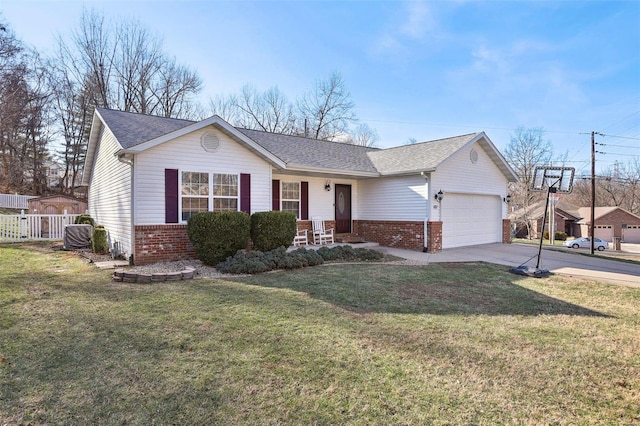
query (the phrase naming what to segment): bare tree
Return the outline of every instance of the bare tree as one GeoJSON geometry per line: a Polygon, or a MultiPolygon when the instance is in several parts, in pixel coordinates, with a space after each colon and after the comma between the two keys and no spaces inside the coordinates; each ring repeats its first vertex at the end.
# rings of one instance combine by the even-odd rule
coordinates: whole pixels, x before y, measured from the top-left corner
{"type": "Polygon", "coordinates": [[[294,134],[296,130],[296,119],[293,112],[293,108],[284,95],[277,87],[273,87],[261,93],[251,85],[246,84],[242,88],[239,95],[220,96],[210,99],[210,110],[235,126],[251,129],[284,134],[294,134]]]}
{"type": "Polygon", "coordinates": [[[340,73],[332,72],[326,80],[318,81],[313,90],[304,95],[297,103],[300,119],[304,124],[304,135],[317,139],[326,139],[330,140],[348,133],[349,126],[357,120],[354,110],[355,106],[340,73]]]}
{"type": "Polygon", "coordinates": [[[47,149],[51,137],[46,130],[48,123],[48,95],[43,86],[43,78],[44,68],[37,54],[23,45],[5,23],[0,23],[3,29],[0,34],[0,190],[7,192],[26,192],[38,195],[44,193],[47,189],[44,164],[49,155],[47,149]]]}
{"type": "Polygon", "coordinates": [[[376,130],[372,128],[365,123],[361,123],[356,126],[354,130],[350,132],[346,139],[346,142],[356,145],[367,147],[374,147],[379,140],[379,136],[376,130]]]}
{"type": "Polygon", "coordinates": [[[209,99],[209,109],[211,113],[218,116],[224,120],[235,126],[242,127],[239,125],[241,112],[238,107],[238,100],[236,95],[231,95],[217,95],[209,99]]]}
{"type": "Polygon", "coordinates": [[[522,225],[526,226],[530,238],[531,236],[531,221],[536,218],[529,217],[530,209],[531,204],[541,198],[539,193],[531,191],[531,185],[535,168],[538,166],[548,165],[550,161],[553,152],[551,142],[544,139],[545,130],[541,127],[530,128],[518,127],[515,131],[515,135],[511,137],[511,140],[504,152],[505,158],[519,177],[519,181],[510,187],[510,193],[512,201],[516,207],[520,208],[523,215],[520,219],[522,225]]]}
{"type": "Polygon", "coordinates": [[[58,154],[64,162],[65,173],[63,187],[73,194],[84,159],[94,107],[104,107],[139,113],[179,118],[192,118],[197,114],[193,99],[203,85],[196,72],[178,63],[175,58],[170,58],[162,51],[162,41],[135,20],[121,22],[115,25],[105,21],[104,17],[95,12],[84,11],[77,28],[72,31],[67,39],[59,36],[57,51],[50,61],[51,74],[49,78],[51,89],[56,98],[54,103],[59,119],[60,132],[64,138],[63,146],[58,154]]]}
{"type": "Polygon", "coordinates": [[[154,113],[161,116],[179,118],[194,118],[199,115],[198,108],[193,98],[200,90],[202,86],[202,82],[197,73],[186,66],[177,64],[175,59],[166,59],[158,71],[152,90],[155,101],[154,113]]]}

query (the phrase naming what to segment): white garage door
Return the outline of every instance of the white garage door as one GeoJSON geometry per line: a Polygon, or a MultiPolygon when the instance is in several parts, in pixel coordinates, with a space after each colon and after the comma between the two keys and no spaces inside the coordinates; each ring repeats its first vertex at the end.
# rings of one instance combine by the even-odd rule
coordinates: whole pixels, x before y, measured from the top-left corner
{"type": "Polygon", "coordinates": [[[627,243],[640,243],[640,225],[628,225],[627,228],[622,230],[623,236],[623,241],[627,243]]]}
{"type": "Polygon", "coordinates": [[[443,228],[442,248],[448,248],[489,243],[502,242],[502,220],[500,199],[496,196],[447,193],[441,203],[443,228]]]}
{"type": "Polygon", "coordinates": [[[612,242],[613,240],[613,226],[609,225],[596,225],[594,229],[594,233],[595,237],[608,242],[612,242]]]}

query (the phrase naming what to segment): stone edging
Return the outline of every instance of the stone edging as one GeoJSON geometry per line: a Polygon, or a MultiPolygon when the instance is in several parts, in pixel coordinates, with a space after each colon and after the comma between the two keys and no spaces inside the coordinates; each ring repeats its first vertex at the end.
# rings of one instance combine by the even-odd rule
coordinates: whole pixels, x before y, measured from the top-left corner
{"type": "Polygon", "coordinates": [[[146,283],[170,281],[176,281],[194,279],[196,269],[188,267],[185,270],[181,271],[165,273],[158,273],[148,274],[137,272],[131,272],[121,269],[115,271],[113,275],[113,281],[131,283],[146,283]]]}

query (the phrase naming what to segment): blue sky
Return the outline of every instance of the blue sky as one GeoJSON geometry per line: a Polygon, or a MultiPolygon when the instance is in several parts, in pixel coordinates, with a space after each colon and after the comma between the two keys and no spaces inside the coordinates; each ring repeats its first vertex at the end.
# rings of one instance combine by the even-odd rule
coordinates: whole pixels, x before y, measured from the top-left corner
{"type": "Polygon", "coordinates": [[[598,131],[610,136],[596,138],[607,146],[598,146],[598,169],[640,159],[640,1],[412,1],[151,1],[70,1],[0,0],[0,12],[19,38],[45,52],[52,48],[56,35],[66,35],[76,25],[84,6],[114,18],[135,18],[163,38],[166,52],[197,70],[204,81],[203,104],[211,95],[237,93],[246,82],[263,91],[275,85],[292,101],[334,70],[341,72],[354,101],[359,119],[379,131],[381,147],[401,145],[411,138],[423,141],[484,130],[500,150],[504,150],[517,126],[544,127],[558,159],[565,151],[579,174],[590,172],[590,131],[598,131]]]}

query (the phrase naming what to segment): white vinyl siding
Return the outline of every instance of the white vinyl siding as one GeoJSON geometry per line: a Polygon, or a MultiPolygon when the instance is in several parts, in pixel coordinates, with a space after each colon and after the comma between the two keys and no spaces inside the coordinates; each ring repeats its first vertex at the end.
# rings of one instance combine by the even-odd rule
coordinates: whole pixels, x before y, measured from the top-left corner
{"type": "Polygon", "coordinates": [[[88,201],[89,214],[93,217],[97,224],[103,225],[107,232],[107,240],[112,252],[117,251],[127,257],[133,253],[132,243],[131,192],[131,169],[130,165],[120,162],[114,154],[121,148],[113,135],[107,128],[103,128],[98,149],[96,151],[93,172],[89,182],[88,201]]]}
{"type": "Polygon", "coordinates": [[[343,184],[352,186],[352,218],[357,219],[358,209],[356,204],[358,197],[358,187],[360,183],[357,180],[340,178],[330,179],[331,191],[325,191],[325,185],[327,181],[327,177],[318,177],[295,175],[283,175],[274,173],[272,178],[281,182],[289,182],[304,181],[308,182],[309,215],[309,219],[313,216],[321,216],[325,220],[335,220],[335,210],[334,206],[335,200],[335,184],[343,184]]]}
{"type": "Polygon", "coordinates": [[[427,198],[427,182],[421,175],[403,177],[393,177],[364,180],[359,183],[359,198],[358,205],[361,215],[353,219],[370,220],[411,221],[423,221],[429,210],[429,205],[427,198]]]}
{"type": "Polygon", "coordinates": [[[215,127],[211,126],[165,143],[136,155],[134,182],[135,190],[136,215],[135,220],[136,225],[165,224],[164,169],[222,174],[230,174],[238,176],[242,173],[251,174],[251,212],[271,210],[271,165],[235,140],[215,127]],[[219,136],[220,147],[214,152],[206,152],[201,144],[201,135],[206,132],[214,132],[219,136]]]}
{"type": "Polygon", "coordinates": [[[501,200],[507,193],[508,181],[499,169],[479,144],[476,143],[459,151],[439,166],[436,172],[432,173],[431,188],[433,195],[441,189],[444,194],[440,214],[437,209],[432,210],[435,221],[441,213],[443,227],[442,236],[442,248],[448,248],[496,242],[502,242],[502,220],[507,214],[508,205],[501,200]],[[471,162],[471,153],[473,149],[477,153],[477,158],[476,162],[471,162]]]}

